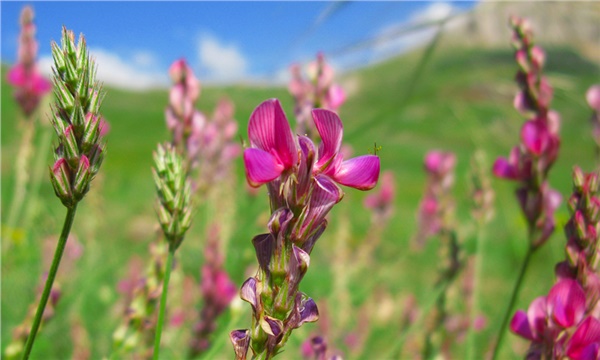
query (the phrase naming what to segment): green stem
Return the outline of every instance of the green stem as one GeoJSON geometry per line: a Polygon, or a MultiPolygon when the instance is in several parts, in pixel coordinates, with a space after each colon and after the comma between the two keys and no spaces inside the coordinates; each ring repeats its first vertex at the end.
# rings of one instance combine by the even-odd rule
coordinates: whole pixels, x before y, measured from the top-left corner
{"type": "Polygon", "coordinates": [[[153,358],[155,360],[159,359],[160,344],[163,324],[164,320],[166,304],[167,299],[168,287],[174,254],[174,249],[169,248],[163,284],[163,288],[158,318],[156,331],[155,336],[153,358]]]}
{"type": "Polygon", "coordinates": [[[73,207],[67,208],[67,212],[60,237],[56,248],[54,256],[47,278],[43,292],[35,316],[33,324],[28,337],[23,355],[23,359],[28,359],[33,346],[34,341],[41,322],[43,313],[47,303],[53,283],[55,279],[57,272],[66,244],[74,219],[76,213],[77,205],[76,203],[73,207]]]}
{"type": "Polygon", "coordinates": [[[500,327],[498,335],[498,339],[495,345],[493,353],[492,360],[495,360],[497,357],[503,341],[505,331],[504,331],[508,323],[512,310],[517,298],[527,269],[532,255],[536,248],[531,245],[529,245],[526,255],[521,267],[520,272],[514,287],[512,293],[510,300],[503,318],[501,327],[500,327]]]}

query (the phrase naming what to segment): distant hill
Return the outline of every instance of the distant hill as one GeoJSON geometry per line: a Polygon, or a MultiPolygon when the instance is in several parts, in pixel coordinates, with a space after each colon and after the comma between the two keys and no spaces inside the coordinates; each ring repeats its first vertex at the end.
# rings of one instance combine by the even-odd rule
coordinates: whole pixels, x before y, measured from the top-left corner
{"type": "Polygon", "coordinates": [[[476,46],[487,46],[491,47],[506,46],[508,42],[510,31],[507,25],[510,14],[528,18],[532,23],[536,40],[545,46],[561,46],[568,45],[575,48],[588,58],[600,62],[600,2],[596,1],[585,2],[581,1],[536,1],[518,2],[496,1],[483,1],[476,6],[473,11],[457,19],[454,29],[450,32],[456,41],[463,42],[476,46]]]}

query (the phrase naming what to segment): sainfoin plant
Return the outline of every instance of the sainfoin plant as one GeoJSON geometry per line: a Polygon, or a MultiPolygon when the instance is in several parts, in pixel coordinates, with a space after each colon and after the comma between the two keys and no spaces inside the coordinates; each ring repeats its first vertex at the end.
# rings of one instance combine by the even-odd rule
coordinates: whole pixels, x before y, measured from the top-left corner
{"type": "Polygon", "coordinates": [[[573,174],[573,192],[568,203],[571,216],[565,227],[567,241],[565,253],[566,260],[556,265],[556,282],[547,295],[536,298],[527,311],[519,310],[513,316],[510,327],[513,332],[531,342],[526,355],[527,359],[557,359],[568,358],[574,360],[594,360],[600,356],[600,322],[599,318],[600,304],[600,280],[598,265],[600,222],[599,173],[584,174],[580,168],[575,167],[573,174]]]}
{"type": "Polygon", "coordinates": [[[506,311],[495,348],[493,357],[496,358],[503,338],[510,313],[518,295],[526,271],[533,253],[548,240],[555,227],[554,213],[561,201],[561,194],[551,188],[547,180],[549,171],[557,158],[560,144],[559,130],[560,126],[560,118],[558,113],[550,109],[553,90],[542,72],[545,61],[545,52],[538,46],[534,45],[531,25],[528,20],[511,16],[510,23],[513,30],[513,44],[515,48],[515,59],[519,67],[516,78],[520,89],[514,100],[514,107],[529,119],[521,127],[521,143],[513,148],[508,158],[498,158],[493,167],[493,173],[498,177],[519,182],[516,196],[527,223],[528,245],[527,251],[506,311]]]}
{"type": "Polygon", "coordinates": [[[293,330],[305,323],[318,321],[317,303],[299,290],[299,285],[310,264],[310,254],[316,242],[327,226],[326,216],[334,205],[342,199],[343,193],[338,184],[368,191],[376,185],[379,175],[380,164],[377,155],[367,155],[345,160],[340,153],[343,131],[342,122],[336,114],[328,110],[313,109],[312,116],[322,141],[318,149],[308,137],[294,135],[278,100],[272,99],[261,103],[250,116],[248,131],[251,146],[244,151],[244,162],[248,183],[253,186],[268,185],[271,215],[268,225],[269,233],[258,235],[252,240],[259,265],[258,273],[244,282],[241,289],[241,298],[252,305],[252,324],[250,329],[232,331],[230,336],[237,359],[245,359],[250,348],[255,359],[268,359],[278,354],[284,347],[293,330]]]}
{"type": "Polygon", "coordinates": [[[100,116],[99,111],[103,95],[99,83],[95,80],[96,72],[95,63],[89,56],[85,39],[82,34],[77,43],[73,32],[63,27],[61,47],[53,42],[52,47],[55,97],[56,101],[52,109],[51,121],[58,136],[59,144],[55,152],[56,161],[50,169],[50,177],[55,193],[67,209],[66,217],[53,260],[27,341],[23,357],[29,357],[62,256],[75,215],[78,204],[89,190],[91,181],[98,171],[103,159],[104,148],[100,134],[100,116]]]}

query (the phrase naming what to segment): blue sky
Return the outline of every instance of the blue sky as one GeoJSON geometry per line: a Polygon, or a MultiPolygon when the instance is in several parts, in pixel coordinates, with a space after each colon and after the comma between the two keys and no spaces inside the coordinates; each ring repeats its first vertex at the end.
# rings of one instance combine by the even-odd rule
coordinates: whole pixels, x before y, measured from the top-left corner
{"type": "MultiPolygon", "coordinates": [[[[1,2],[1,54],[3,62],[13,63],[16,59],[19,14],[24,4],[31,4],[36,14],[37,38],[40,44],[40,67],[48,72],[51,62],[49,45],[51,40],[59,40],[62,25],[86,36],[88,44],[99,65],[99,77],[108,84],[129,88],[143,88],[168,85],[167,70],[170,63],[184,56],[203,82],[285,81],[288,66],[293,62],[307,63],[320,50],[326,55],[362,40],[379,36],[397,27],[423,20],[439,18],[454,12],[466,10],[474,6],[472,2],[190,2],[1,2]]],[[[329,58],[339,70],[364,65],[407,47],[427,40],[426,33],[412,38],[407,37],[392,47],[378,45],[361,53],[329,58]]]]}

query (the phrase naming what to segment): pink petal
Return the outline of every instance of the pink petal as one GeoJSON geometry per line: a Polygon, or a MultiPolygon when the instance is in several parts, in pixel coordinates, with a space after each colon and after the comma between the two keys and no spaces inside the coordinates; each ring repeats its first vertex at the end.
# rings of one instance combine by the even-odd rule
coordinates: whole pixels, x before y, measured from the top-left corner
{"type": "Polygon", "coordinates": [[[549,110],[547,116],[547,121],[548,131],[552,134],[558,136],[561,121],[559,113],[555,111],[551,110],[549,110]]]}
{"type": "Polygon", "coordinates": [[[263,184],[271,181],[278,177],[283,172],[284,168],[273,155],[269,154],[269,153],[259,149],[249,148],[244,151],[244,160],[247,179],[250,186],[257,187],[263,184]]]}
{"type": "Polygon", "coordinates": [[[556,210],[560,205],[562,201],[562,195],[558,191],[551,189],[547,189],[543,194],[543,204],[545,212],[550,216],[552,216],[556,210]]]}
{"type": "Polygon", "coordinates": [[[438,173],[441,166],[442,162],[444,156],[442,152],[434,150],[432,150],[427,153],[425,157],[424,164],[427,171],[431,173],[438,173]]]}
{"type": "Polygon", "coordinates": [[[171,78],[174,83],[177,83],[182,81],[185,73],[188,68],[187,64],[185,60],[186,59],[181,58],[172,63],[172,65],[170,66],[168,71],[171,78]]]}
{"type": "Polygon", "coordinates": [[[8,73],[7,78],[8,82],[12,85],[19,86],[23,86],[27,83],[27,78],[24,66],[22,64],[18,64],[11,68],[8,73]]]}
{"type": "Polygon", "coordinates": [[[591,108],[597,112],[600,112],[600,85],[592,85],[588,90],[586,94],[586,99],[588,104],[591,108]]]}
{"type": "Polygon", "coordinates": [[[331,110],[336,110],[346,101],[346,96],[345,92],[343,88],[337,84],[333,84],[330,88],[327,94],[327,101],[328,105],[331,110]]]}
{"type": "Polygon", "coordinates": [[[342,142],[343,132],[343,125],[338,115],[330,110],[320,109],[315,109],[311,112],[318,131],[321,138],[322,142],[319,148],[319,159],[316,165],[318,169],[329,166],[331,160],[340,150],[342,142]]]}
{"type": "Polygon", "coordinates": [[[536,155],[540,155],[546,149],[548,142],[548,135],[546,127],[539,121],[535,120],[530,120],[525,123],[522,128],[521,132],[521,136],[523,143],[528,150],[532,153],[536,155]]]}
{"type": "Polygon", "coordinates": [[[517,174],[513,166],[510,165],[506,158],[499,157],[495,162],[493,166],[493,174],[498,177],[506,179],[513,179],[513,180],[518,178],[517,174]]]}
{"type": "Polygon", "coordinates": [[[570,279],[563,279],[554,285],[550,291],[547,298],[549,312],[553,315],[555,321],[561,326],[565,328],[568,328],[578,323],[582,318],[586,309],[586,301],[584,291],[577,281],[570,279]]]}
{"type": "Polygon", "coordinates": [[[574,360],[596,360],[599,354],[600,342],[600,320],[599,320],[589,315],[579,326],[567,344],[567,356],[574,360]]]}
{"type": "Polygon", "coordinates": [[[520,336],[529,340],[534,340],[534,338],[528,321],[527,314],[522,310],[518,310],[514,315],[511,321],[510,325],[510,329],[515,333],[520,336]]]}
{"type": "Polygon", "coordinates": [[[270,99],[260,104],[253,112],[250,117],[248,128],[248,133],[250,142],[253,146],[270,153],[276,156],[279,161],[286,169],[296,165],[298,156],[297,151],[297,145],[286,117],[278,99],[270,99]]]}
{"type": "Polygon", "coordinates": [[[36,73],[35,72],[32,76],[32,90],[35,94],[39,95],[43,95],[51,90],[52,86],[48,80],[41,75],[36,73]]]}
{"type": "Polygon", "coordinates": [[[547,310],[548,310],[547,304],[547,300],[545,296],[540,296],[532,301],[527,311],[527,315],[529,323],[530,328],[532,332],[534,339],[541,339],[543,335],[544,331],[546,327],[547,310]]]}
{"type": "Polygon", "coordinates": [[[380,169],[380,160],[378,156],[372,155],[363,155],[343,162],[333,177],[335,181],[343,185],[355,188],[361,190],[369,190],[376,186],[379,177],[380,169]]]}
{"type": "Polygon", "coordinates": [[[533,46],[531,49],[531,56],[533,64],[537,67],[540,68],[544,65],[546,57],[545,53],[543,49],[537,46],[533,46]]]}

